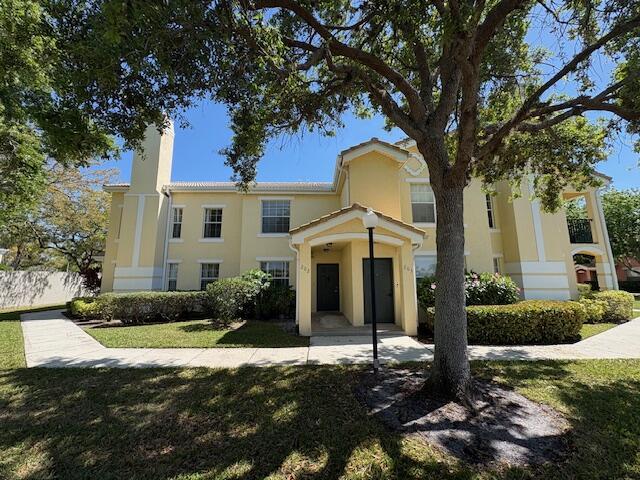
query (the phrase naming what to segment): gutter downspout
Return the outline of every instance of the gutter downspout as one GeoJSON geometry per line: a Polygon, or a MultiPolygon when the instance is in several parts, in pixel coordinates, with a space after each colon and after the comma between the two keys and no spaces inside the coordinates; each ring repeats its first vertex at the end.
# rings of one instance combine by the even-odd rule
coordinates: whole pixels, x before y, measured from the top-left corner
{"type": "Polygon", "coordinates": [[[609,258],[613,288],[613,289],[618,291],[619,287],[615,265],[615,261],[613,256],[607,227],[605,219],[600,195],[601,189],[597,189],[595,192],[596,204],[603,234],[603,239],[605,243],[608,258],[609,258]]]}
{"type": "Polygon", "coordinates": [[[296,299],[296,313],[295,324],[299,326],[299,297],[300,299],[299,290],[299,278],[300,264],[299,266],[300,261],[298,251],[291,242],[291,238],[290,236],[288,243],[290,249],[295,252],[296,256],[296,279],[295,283],[296,299]]]}
{"type": "Polygon", "coordinates": [[[170,221],[172,209],[172,198],[170,190],[166,189],[163,194],[168,197],[168,205],[166,221],[166,228],[164,246],[163,256],[162,275],[162,291],[166,290],[167,281],[166,277],[167,273],[168,247],[170,230],[170,221]]]}

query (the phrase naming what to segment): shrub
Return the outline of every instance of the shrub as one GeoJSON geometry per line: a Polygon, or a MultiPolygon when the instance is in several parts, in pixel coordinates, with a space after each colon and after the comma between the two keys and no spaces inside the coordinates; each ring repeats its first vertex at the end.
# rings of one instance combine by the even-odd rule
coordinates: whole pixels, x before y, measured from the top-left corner
{"type": "Polygon", "coordinates": [[[259,299],[259,310],[260,318],[265,319],[272,319],[281,317],[288,318],[294,318],[295,314],[296,292],[290,285],[284,285],[272,284],[263,292],[259,299]]]}
{"type": "MultiPolygon", "coordinates": [[[[497,274],[485,273],[478,274],[473,272],[467,274],[465,278],[465,293],[467,305],[500,305],[513,304],[519,300],[519,289],[515,283],[508,277],[497,274]]],[[[418,300],[423,308],[431,307],[435,305],[435,293],[437,286],[435,277],[426,277],[419,280],[417,285],[418,293],[418,300]]]]}
{"type": "Polygon", "coordinates": [[[100,318],[102,314],[101,306],[99,302],[97,302],[95,297],[78,297],[71,300],[67,305],[69,314],[74,318],[90,320],[100,318]]]}
{"type": "MultiPolygon", "coordinates": [[[[585,319],[585,309],[578,302],[564,301],[527,300],[515,304],[505,305],[471,306],[466,307],[468,328],[468,336],[469,342],[479,344],[500,344],[507,345],[557,343],[576,338],[585,319]]],[[[426,310],[428,325],[432,328],[435,315],[435,309],[431,307],[426,310]]]]}
{"type": "Polygon", "coordinates": [[[578,283],[577,285],[577,289],[580,297],[587,297],[591,295],[592,291],[591,284],[585,283],[578,283]]]}
{"type": "Polygon", "coordinates": [[[208,285],[207,288],[208,303],[212,314],[219,320],[223,322],[228,322],[239,319],[244,316],[250,316],[254,309],[254,303],[261,290],[257,286],[255,282],[239,277],[231,277],[218,280],[208,285]]]}
{"type": "Polygon", "coordinates": [[[594,299],[603,301],[606,305],[603,317],[603,321],[608,322],[622,322],[631,319],[633,316],[633,310],[634,298],[631,293],[622,291],[609,290],[607,291],[598,292],[593,295],[594,299]]]}
{"type": "Polygon", "coordinates": [[[607,304],[604,300],[598,300],[590,298],[583,297],[577,302],[582,305],[585,310],[586,316],[585,323],[595,323],[602,322],[607,304]]]}
{"type": "Polygon", "coordinates": [[[107,320],[116,319],[126,324],[138,324],[148,322],[170,322],[185,318],[190,318],[195,314],[203,313],[206,296],[205,292],[136,292],[134,293],[109,293],[101,295],[97,299],[102,316],[107,320]]]}

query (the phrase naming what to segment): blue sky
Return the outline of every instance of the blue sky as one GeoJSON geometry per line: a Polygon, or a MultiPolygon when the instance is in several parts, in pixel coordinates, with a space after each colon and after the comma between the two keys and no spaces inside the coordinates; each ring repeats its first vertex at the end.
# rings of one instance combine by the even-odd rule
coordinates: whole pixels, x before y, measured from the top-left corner
{"type": "MultiPolygon", "coordinates": [[[[373,137],[392,142],[402,139],[405,135],[398,129],[388,132],[384,130],[384,121],[380,116],[367,120],[345,117],[345,128],[338,131],[335,137],[327,138],[315,133],[307,133],[299,137],[279,139],[270,143],[258,167],[258,181],[331,181],[336,155],[342,150],[373,137]]],[[[192,124],[191,128],[181,129],[176,126],[172,181],[228,181],[232,170],[224,165],[224,158],[217,152],[230,143],[231,135],[224,106],[212,103],[206,103],[187,112],[187,116],[192,124]]],[[[637,155],[632,151],[630,138],[614,145],[607,161],[600,164],[598,170],[613,177],[615,186],[620,189],[640,187],[640,170],[637,165],[637,155]]],[[[132,153],[127,151],[120,160],[109,165],[120,169],[120,181],[129,181],[132,153]]]]}

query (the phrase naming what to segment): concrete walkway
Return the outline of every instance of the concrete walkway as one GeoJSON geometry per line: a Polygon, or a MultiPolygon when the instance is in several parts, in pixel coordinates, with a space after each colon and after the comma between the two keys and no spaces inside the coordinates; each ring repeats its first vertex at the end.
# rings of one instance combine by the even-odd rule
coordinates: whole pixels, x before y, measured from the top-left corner
{"type": "MultiPolygon", "coordinates": [[[[106,348],[70,320],[63,316],[60,309],[21,315],[27,367],[216,367],[265,366],[319,364],[348,364],[369,363],[371,359],[370,336],[328,336],[312,337],[310,347],[276,348],[167,348],[156,349],[140,348],[106,348]]],[[[608,358],[640,358],[640,317],[632,321],[580,342],[572,345],[526,346],[503,347],[497,346],[476,346],[468,347],[471,359],[497,360],[587,359],[608,358]]],[[[388,363],[412,361],[429,361],[433,359],[433,346],[424,344],[405,336],[381,336],[379,347],[380,363],[388,363]]]]}

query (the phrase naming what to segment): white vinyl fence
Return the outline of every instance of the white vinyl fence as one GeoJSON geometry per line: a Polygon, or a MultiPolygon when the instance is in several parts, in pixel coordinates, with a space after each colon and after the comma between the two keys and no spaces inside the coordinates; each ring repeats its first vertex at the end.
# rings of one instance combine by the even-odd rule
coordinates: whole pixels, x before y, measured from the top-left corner
{"type": "Polygon", "coordinates": [[[77,296],[90,295],[82,283],[82,278],[76,273],[41,271],[0,271],[0,309],[10,307],[24,307],[54,304],[61,304],[77,296]]]}

